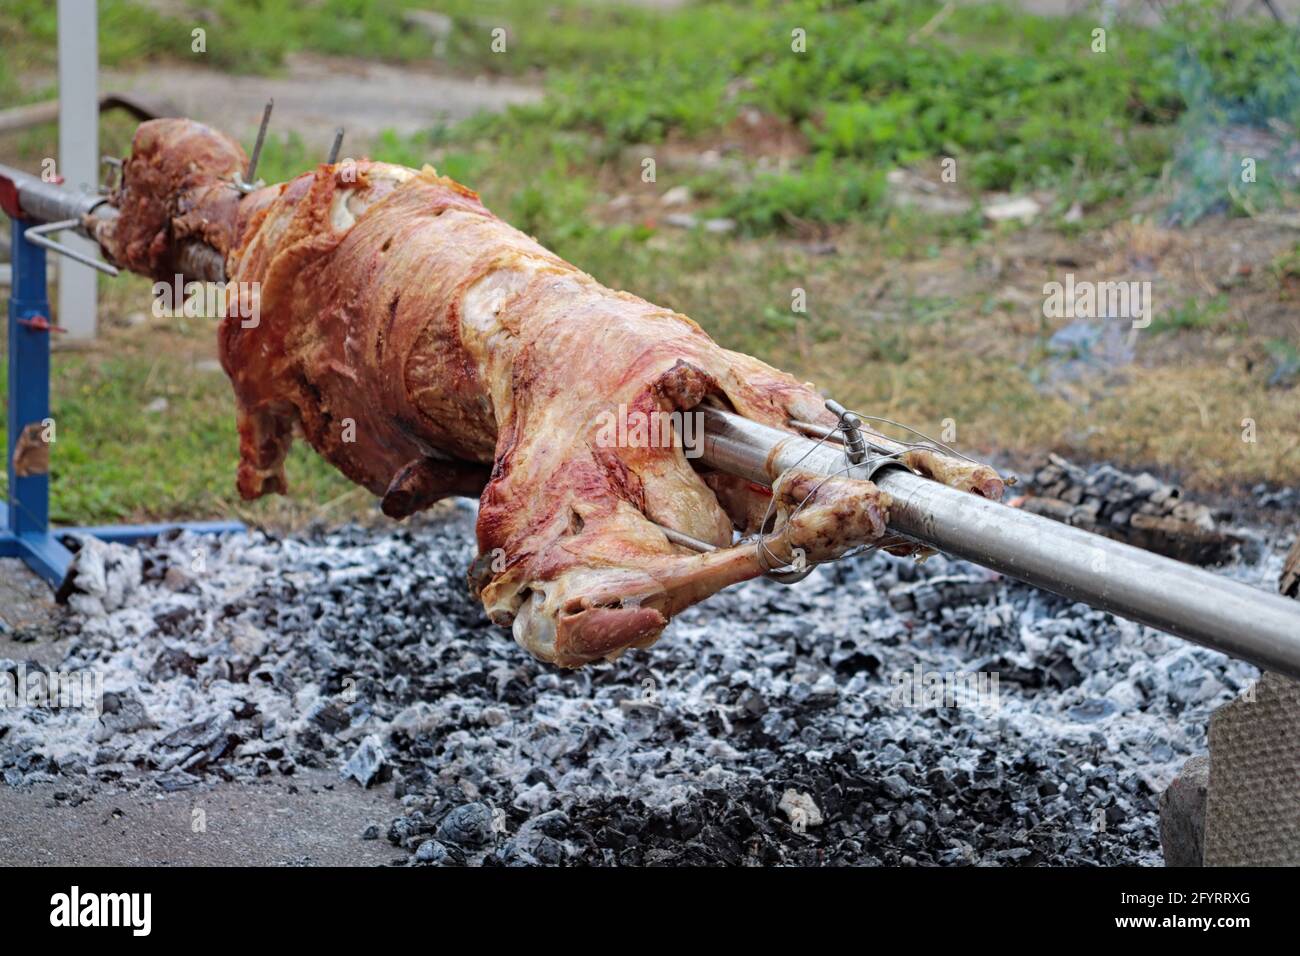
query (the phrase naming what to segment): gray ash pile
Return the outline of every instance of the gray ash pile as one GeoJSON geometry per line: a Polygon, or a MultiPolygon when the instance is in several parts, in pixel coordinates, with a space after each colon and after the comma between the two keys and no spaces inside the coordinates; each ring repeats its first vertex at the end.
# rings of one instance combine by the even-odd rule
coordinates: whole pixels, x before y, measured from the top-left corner
{"type": "Polygon", "coordinates": [[[1187,562],[1202,565],[1221,565],[1237,556],[1242,546],[1251,542],[1228,527],[1232,513],[1185,499],[1180,488],[1146,472],[1134,475],[1104,463],[1087,469],[1054,454],[1034,470],[1030,483],[1031,494],[1020,501],[1024,510],[1187,562]]]}
{"type": "MultiPolygon", "coordinates": [[[[147,546],[139,563],[120,549],[91,544],[67,620],[64,670],[91,669],[103,675],[104,710],[0,709],[0,776],[9,787],[54,780],[72,796],[117,788],[201,789],[214,780],[284,779],[307,766],[339,772],[339,786],[391,789],[392,822],[354,837],[391,840],[395,855],[416,864],[1158,864],[1157,796],[1189,755],[1203,751],[1209,712],[1250,685],[1253,667],[939,556],[921,564],[878,553],[820,569],[792,589],[761,580],[728,591],[680,616],[655,648],[573,672],[533,662],[468,596],[463,575],[473,552],[472,510],[464,507],[394,531],[350,529],[279,538],[256,534],[213,539],[184,535],[147,546]]],[[[1229,569],[1276,579],[1276,567],[1229,569]]]]}

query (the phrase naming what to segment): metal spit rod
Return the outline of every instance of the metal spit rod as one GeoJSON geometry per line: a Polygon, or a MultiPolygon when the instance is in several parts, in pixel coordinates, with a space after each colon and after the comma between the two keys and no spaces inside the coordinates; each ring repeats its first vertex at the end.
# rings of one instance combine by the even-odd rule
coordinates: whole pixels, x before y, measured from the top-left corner
{"type": "MultiPolygon", "coordinates": [[[[103,195],[69,189],[56,183],[47,182],[37,176],[0,164],[0,205],[4,205],[3,191],[11,187],[23,219],[41,225],[25,233],[30,240],[61,255],[69,256],[110,274],[116,274],[116,269],[103,262],[91,261],[65,246],[51,242],[43,236],[43,232],[56,231],[54,227],[74,229],[87,236],[86,219],[105,221],[118,217],[119,212],[103,195]]],[[[185,244],[180,251],[177,265],[186,281],[225,281],[224,259],[216,250],[197,240],[185,244]]]]}
{"type": "Polygon", "coordinates": [[[72,189],[55,182],[47,182],[40,177],[5,165],[0,165],[0,187],[4,187],[6,180],[11,183],[26,220],[39,223],[49,223],[64,220],[81,218],[106,201],[105,197],[95,192],[72,189]]]}
{"type": "MultiPolygon", "coordinates": [[[[887,525],[892,532],[1036,586],[1300,680],[1300,603],[1171,559],[958,490],[898,467],[877,471],[872,479],[894,499],[887,525]]],[[[848,467],[842,446],[822,444],[716,409],[706,408],[702,460],[711,467],[769,485],[787,468],[797,465],[818,473],[868,477],[869,469],[859,465],[848,467]]]]}

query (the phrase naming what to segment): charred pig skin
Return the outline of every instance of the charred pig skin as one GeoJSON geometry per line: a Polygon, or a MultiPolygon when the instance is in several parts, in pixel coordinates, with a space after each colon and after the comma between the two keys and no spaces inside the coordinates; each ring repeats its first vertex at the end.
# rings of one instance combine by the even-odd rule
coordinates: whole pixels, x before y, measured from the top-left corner
{"type": "MultiPolygon", "coordinates": [[[[474,192],[434,171],[368,161],[327,165],[244,197],[227,182],[244,154],[227,136],[187,120],[161,120],[142,124],[115,200],[122,212],[117,226],[98,237],[111,258],[141,273],[170,279],[178,243],[200,237],[224,256],[231,294],[251,295],[254,308],[223,318],[219,331],[220,358],[235,390],[240,441],[238,489],[246,499],[286,490],[283,462],[294,437],[301,437],[348,477],[380,497],[386,514],[401,518],[449,495],[479,495],[478,558],[469,577],[489,616],[543,661],[571,667],[655,642],[673,614],[724,587],[762,574],[773,560],[829,560],[885,534],[889,497],[869,482],[789,473],[770,489],[695,467],[680,442],[608,441],[610,417],[646,421],[710,403],[785,431],[791,419],[835,425],[815,388],[750,356],[720,348],[691,318],[604,286],[488,211],[474,192]],[[770,504],[778,519],[761,555],[752,542],[733,546],[733,531],[753,533],[770,504]],[[698,555],[668,541],[660,524],[712,544],[718,550],[698,555]]],[[[992,469],[934,456],[924,463],[941,480],[987,495],[1001,495],[1001,483],[992,469]]]]}

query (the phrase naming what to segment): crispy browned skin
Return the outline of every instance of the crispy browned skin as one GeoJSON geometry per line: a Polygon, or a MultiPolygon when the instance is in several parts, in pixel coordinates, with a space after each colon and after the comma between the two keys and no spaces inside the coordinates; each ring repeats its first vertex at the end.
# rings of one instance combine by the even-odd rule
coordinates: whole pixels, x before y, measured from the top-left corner
{"type": "Polygon", "coordinates": [[[111,200],[121,213],[117,219],[102,222],[94,236],[119,266],[162,280],[170,280],[178,270],[178,252],[185,241],[191,239],[206,242],[224,255],[235,246],[238,236],[239,193],[229,186],[230,178],[244,170],[248,159],[237,143],[203,125],[186,120],[169,119],[142,123],[133,139],[132,154],[124,165],[121,186],[111,200]]]}
{"type": "MultiPolygon", "coordinates": [[[[113,257],[147,274],[169,276],[168,243],[201,233],[226,254],[230,281],[256,285],[260,315],[255,328],[233,316],[220,325],[221,359],[237,393],[240,438],[239,490],[246,498],[285,490],[283,461],[297,433],[340,470],[381,497],[386,514],[400,518],[450,494],[481,494],[477,534],[480,553],[470,576],[492,621],[513,626],[517,641],[542,658],[568,667],[654,642],[674,613],[720,589],[790,560],[825,561],[884,534],[889,500],[870,482],[791,473],[771,490],[723,475],[698,473],[678,446],[620,447],[600,440],[604,414],[683,411],[710,402],[781,429],[792,419],[833,424],[815,390],[751,357],[720,348],[689,318],[603,286],[490,213],[473,192],[427,168],[419,171],[373,162],[325,167],[232,204],[230,188],[214,184],[242,153],[221,135],[181,120],[143,124],[125,177],[123,215],[139,208],[141,223],[123,223],[105,244],[113,257]],[[771,503],[779,519],[762,555],[752,542],[732,547],[733,528],[752,533],[771,503]],[[719,550],[697,555],[669,543],[656,522],[711,543],[719,550]],[[150,200],[139,193],[171,188],[171,200],[150,200]]],[[[937,456],[922,462],[935,477],[990,495],[1002,493],[997,477],[937,456]]]]}

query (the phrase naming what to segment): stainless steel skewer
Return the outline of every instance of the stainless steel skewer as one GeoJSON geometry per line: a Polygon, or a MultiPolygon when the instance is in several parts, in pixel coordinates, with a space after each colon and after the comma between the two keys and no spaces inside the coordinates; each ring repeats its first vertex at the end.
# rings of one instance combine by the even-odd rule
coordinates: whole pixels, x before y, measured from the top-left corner
{"type": "MultiPolygon", "coordinates": [[[[1300,680],[1300,602],[1137,548],[967,493],[919,476],[901,467],[878,469],[871,479],[893,497],[888,529],[900,535],[1034,585],[1300,680]]],[[[795,463],[816,472],[868,477],[868,469],[846,465],[842,446],[821,444],[715,409],[704,409],[703,463],[768,485],[795,463]]]]}

